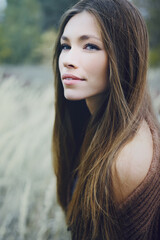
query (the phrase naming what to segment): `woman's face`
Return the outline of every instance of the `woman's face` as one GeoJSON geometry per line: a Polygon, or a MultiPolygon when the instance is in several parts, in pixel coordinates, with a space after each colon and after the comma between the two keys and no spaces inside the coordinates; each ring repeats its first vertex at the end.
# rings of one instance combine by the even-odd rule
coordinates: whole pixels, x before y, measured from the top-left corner
{"type": "Polygon", "coordinates": [[[80,100],[85,99],[89,101],[94,98],[95,99],[105,91],[107,86],[107,66],[108,60],[106,51],[105,51],[100,32],[98,27],[97,20],[89,13],[84,11],[72,17],[66,25],[63,33],[61,39],[61,51],[59,59],[59,68],[61,76],[62,83],[64,88],[64,95],[66,99],[71,100],[80,100]]]}

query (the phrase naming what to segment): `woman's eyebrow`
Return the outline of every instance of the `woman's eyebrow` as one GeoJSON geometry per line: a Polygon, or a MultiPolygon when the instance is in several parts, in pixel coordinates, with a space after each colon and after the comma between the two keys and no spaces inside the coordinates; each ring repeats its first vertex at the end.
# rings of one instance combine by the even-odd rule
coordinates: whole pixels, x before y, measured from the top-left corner
{"type": "MultiPolygon", "coordinates": [[[[101,39],[93,35],[83,35],[79,37],[78,40],[81,41],[87,40],[91,38],[93,38],[101,42],[102,42],[101,39]]],[[[69,38],[63,35],[62,34],[61,40],[68,41],[69,41],[69,38]]]]}
{"type": "Polygon", "coordinates": [[[79,39],[80,41],[87,40],[91,38],[93,38],[99,41],[101,41],[101,39],[93,35],[83,35],[79,37],[79,39]]]}

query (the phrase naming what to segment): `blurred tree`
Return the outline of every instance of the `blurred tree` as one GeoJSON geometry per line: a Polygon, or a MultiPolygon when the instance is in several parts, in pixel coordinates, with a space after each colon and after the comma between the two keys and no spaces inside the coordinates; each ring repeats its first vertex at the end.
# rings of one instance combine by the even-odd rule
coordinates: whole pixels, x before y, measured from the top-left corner
{"type": "Polygon", "coordinates": [[[133,0],[133,1],[140,9],[145,18],[148,28],[150,40],[150,44],[151,52],[150,57],[151,65],[159,65],[160,63],[160,0],[133,0]]]}
{"type": "Polygon", "coordinates": [[[71,6],[75,4],[78,0],[43,0],[39,0],[39,1],[41,4],[43,15],[43,22],[42,26],[43,30],[46,30],[50,28],[57,28],[58,26],[59,20],[61,16],[64,12],[67,9],[71,6]]]}
{"type": "Polygon", "coordinates": [[[150,36],[150,43],[151,47],[155,47],[155,46],[159,45],[160,41],[159,42],[160,36],[160,0],[134,0],[134,2],[140,9],[145,18],[147,23],[150,36]]]}
{"type": "Polygon", "coordinates": [[[39,27],[41,19],[41,13],[39,3],[37,0],[8,0],[8,5],[5,11],[5,16],[4,20],[0,24],[0,62],[16,64],[17,63],[22,63],[30,61],[38,61],[40,58],[40,56],[36,56],[33,52],[40,40],[40,34],[41,32],[39,27]]]}

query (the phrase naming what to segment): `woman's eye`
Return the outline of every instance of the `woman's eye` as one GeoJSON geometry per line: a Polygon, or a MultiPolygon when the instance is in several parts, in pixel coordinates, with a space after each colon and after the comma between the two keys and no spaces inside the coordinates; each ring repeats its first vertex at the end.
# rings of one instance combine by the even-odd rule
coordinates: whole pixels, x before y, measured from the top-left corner
{"type": "Polygon", "coordinates": [[[90,50],[99,50],[101,49],[97,46],[93,44],[86,44],[85,47],[85,49],[90,50]]]}
{"type": "Polygon", "coordinates": [[[61,50],[69,50],[71,47],[67,44],[61,44],[61,50]]]}

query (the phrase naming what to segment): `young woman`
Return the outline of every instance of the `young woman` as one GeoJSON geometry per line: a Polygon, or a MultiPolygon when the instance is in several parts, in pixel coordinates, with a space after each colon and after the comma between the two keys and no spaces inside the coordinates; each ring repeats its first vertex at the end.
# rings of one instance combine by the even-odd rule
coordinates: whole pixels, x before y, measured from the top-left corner
{"type": "Polygon", "coordinates": [[[54,166],[57,179],[57,188],[58,200],[65,213],[67,223],[72,234],[72,239],[79,240],[113,240],[117,239],[128,240],[160,240],[160,129],[152,108],[146,80],[148,56],[148,36],[145,24],[138,10],[128,0],[82,0],[64,14],[56,44],[53,62],[55,77],[55,119],[53,137],[54,166]]]}

